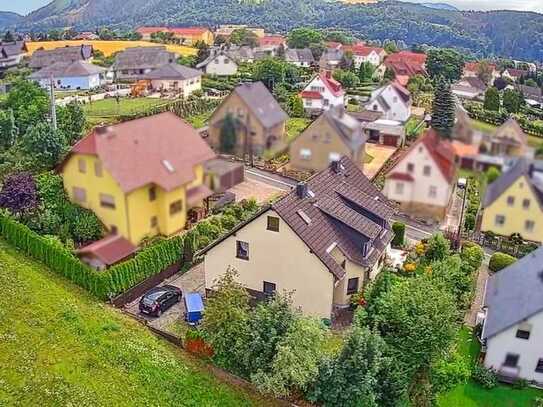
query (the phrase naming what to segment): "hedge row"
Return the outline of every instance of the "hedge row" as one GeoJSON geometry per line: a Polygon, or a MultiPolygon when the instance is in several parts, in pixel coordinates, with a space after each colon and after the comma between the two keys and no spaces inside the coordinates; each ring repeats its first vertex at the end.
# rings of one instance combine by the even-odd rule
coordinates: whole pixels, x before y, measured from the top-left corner
{"type": "Polygon", "coordinates": [[[83,263],[68,250],[37,234],[24,225],[6,215],[0,214],[0,233],[6,241],[27,255],[43,263],[55,272],[67,278],[102,300],[106,300],[127,290],[149,277],[158,273],[175,263],[181,262],[183,242],[181,236],[162,241],[141,251],[133,258],[102,271],[97,271],[83,263]]]}
{"type": "Polygon", "coordinates": [[[124,121],[131,120],[139,118],[146,117],[170,111],[174,113],[181,118],[185,118],[210,111],[216,108],[220,102],[219,100],[211,99],[195,98],[197,99],[185,100],[179,100],[169,103],[167,103],[152,107],[142,112],[135,114],[121,115],[119,120],[124,121]]]}

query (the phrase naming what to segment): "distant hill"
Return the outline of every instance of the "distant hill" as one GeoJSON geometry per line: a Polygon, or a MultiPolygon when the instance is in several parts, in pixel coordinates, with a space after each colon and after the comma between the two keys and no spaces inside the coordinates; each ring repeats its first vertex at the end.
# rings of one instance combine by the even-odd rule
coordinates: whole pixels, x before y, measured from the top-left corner
{"type": "Polygon", "coordinates": [[[324,28],[336,28],[348,30],[359,37],[374,40],[402,40],[406,45],[423,44],[455,48],[478,55],[497,55],[522,59],[543,61],[543,15],[529,12],[499,11],[486,12],[456,11],[431,8],[418,4],[398,2],[394,0],[380,1],[375,4],[358,5],[326,0],[123,0],[120,8],[118,0],[54,0],[49,4],[23,18],[18,24],[19,28],[37,30],[73,26],[77,29],[89,30],[105,26],[113,28],[134,28],[141,25],[159,25],[182,26],[206,25],[212,27],[222,23],[243,23],[262,26],[271,32],[284,32],[303,25],[324,28]]]}
{"type": "Polygon", "coordinates": [[[456,11],[460,11],[458,8],[449,4],[443,3],[420,3],[422,6],[434,9],[443,10],[456,11]]]}
{"type": "Polygon", "coordinates": [[[23,17],[17,13],[0,11],[0,27],[8,27],[16,25],[23,17]]]}

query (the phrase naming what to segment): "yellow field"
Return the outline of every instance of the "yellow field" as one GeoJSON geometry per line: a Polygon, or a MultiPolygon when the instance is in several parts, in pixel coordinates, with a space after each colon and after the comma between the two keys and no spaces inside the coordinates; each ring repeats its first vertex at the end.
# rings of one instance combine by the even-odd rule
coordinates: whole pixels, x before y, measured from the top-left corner
{"type": "MultiPolygon", "coordinates": [[[[67,46],[76,46],[84,44],[90,44],[97,50],[101,51],[107,56],[130,47],[135,47],[140,46],[144,47],[162,45],[146,41],[109,41],[93,40],[87,41],[83,40],[79,41],[71,41],[55,41],[33,42],[28,42],[26,44],[30,54],[31,54],[38,49],[43,48],[47,50],[67,46]]],[[[177,53],[184,56],[195,55],[197,51],[195,48],[179,45],[173,45],[167,44],[166,47],[169,51],[177,53]]]]}

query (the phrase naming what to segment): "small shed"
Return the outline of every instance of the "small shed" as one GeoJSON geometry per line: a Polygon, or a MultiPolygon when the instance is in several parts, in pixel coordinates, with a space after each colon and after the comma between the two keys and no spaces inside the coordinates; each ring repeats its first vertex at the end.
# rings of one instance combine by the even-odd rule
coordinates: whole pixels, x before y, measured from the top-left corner
{"type": "Polygon", "coordinates": [[[120,235],[110,235],[77,250],[76,251],[77,256],[81,259],[81,261],[98,270],[103,270],[109,266],[113,265],[131,256],[137,251],[137,247],[120,235]]]}
{"type": "Polygon", "coordinates": [[[213,159],[205,163],[205,180],[208,187],[215,193],[222,193],[231,188],[243,182],[245,178],[245,172],[243,163],[231,161],[223,159],[213,159]]]}
{"type": "Polygon", "coordinates": [[[185,319],[188,323],[195,324],[199,322],[203,316],[204,306],[201,294],[196,292],[186,294],[185,301],[186,310],[185,319]]]}

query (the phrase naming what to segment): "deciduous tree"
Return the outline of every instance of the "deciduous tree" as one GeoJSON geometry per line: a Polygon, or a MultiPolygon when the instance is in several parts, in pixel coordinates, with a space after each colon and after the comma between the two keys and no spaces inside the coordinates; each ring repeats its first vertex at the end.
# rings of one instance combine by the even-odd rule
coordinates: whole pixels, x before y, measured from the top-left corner
{"type": "Polygon", "coordinates": [[[442,77],[451,82],[460,79],[462,75],[464,66],[464,60],[463,56],[454,50],[450,49],[433,49],[428,52],[427,64],[426,62],[427,70],[431,78],[435,79],[442,77]]]}
{"type": "Polygon", "coordinates": [[[316,30],[310,28],[304,27],[299,27],[301,28],[296,28],[290,31],[288,37],[288,46],[291,48],[305,48],[310,46],[310,44],[321,43],[323,39],[322,33],[316,30]]]}
{"type": "Polygon", "coordinates": [[[500,95],[498,89],[497,89],[493,87],[489,87],[486,91],[485,93],[484,104],[483,106],[485,110],[498,111],[500,110],[500,95]]]}

